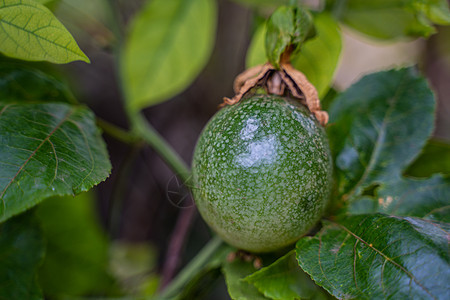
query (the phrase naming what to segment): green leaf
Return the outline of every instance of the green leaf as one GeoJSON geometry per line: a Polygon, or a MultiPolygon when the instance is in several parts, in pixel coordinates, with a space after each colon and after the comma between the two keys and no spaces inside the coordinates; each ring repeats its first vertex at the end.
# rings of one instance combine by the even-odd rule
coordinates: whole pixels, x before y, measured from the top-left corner
{"type": "Polygon", "coordinates": [[[297,244],[297,256],[300,266],[312,277],[315,282],[340,299],[348,299],[352,298],[367,299],[447,299],[450,291],[448,283],[450,279],[450,260],[448,248],[448,226],[421,219],[408,217],[403,218],[378,214],[347,217],[340,224],[327,222],[322,230],[314,237],[309,237],[299,240],[297,244]]]}
{"type": "Polygon", "coordinates": [[[442,222],[450,222],[450,179],[444,178],[440,175],[436,175],[428,179],[411,179],[407,178],[394,182],[387,182],[377,189],[377,196],[373,198],[369,197],[358,199],[350,204],[349,213],[354,214],[380,212],[400,216],[414,216],[442,222]]]}
{"type": "Polygon", "coordinates": [[[428,177],[435,173],[441,173],[446,175],[450,175],[450,143],[445,141],[435,140],[430,140],[425,146],[422,151],[418,158],[409,166],[405,172],[406,175],[417,177],[428,177]]]}
{"type": "Polygon", "coordinates": [[[431,0],[423,1],[417,0],[413,4],[417,11],[421,12],[433,22],[437,24],[444,25],[450,25],[450,12],[449,5],[447,0],[431,0]]]}
{"type": "Polygon", "coordinates": [[[104,291],[112,281],[107,271],[108,265],[108,244],[105,234],[100,227],[96,213],[94,198],[91,193],[83,193],[76,197],[54,197],[46,200],[37,207],[36,213],[47,240],[46,256],[39,272],[39,281],[46,295],[64,295],[79,296],[104,291]]]}
{"type": "Polygon", "coordinates": [[[267,298],[256,289],[253,285],[245,281],[244,278],[258,270],[254,267],[252,262],[245,262],[239,258],[235,258],[232,262],[227,262],[223,264],[222,271],[225,276],[226,283],[230,297],[234,300],[266,300],[271,298],[267,298]]]}
{"type": "Polygon", "coordinates": [[[259,291],[267,297],[271,299],[289,300],[302,299],[328,299],[327,294],[314,283],[305,272],[302,271],[298,264],[294,250],[293,250],[272,264],[259,270],[245,278],[245,280],[257,287],[259,291]]]}
{"type": "Polygon", "coordinates": [[[45,248],[43,236],[39,225],[32,212],[15,217],[0,225],[0,299],[27,299],[32,300],[39,299],[43,299],[42,293],[37,280],[37,270],[44,256],[45,248]]]}
{"type": "Polygon", "coordinates": [[[247,51],[246,60],[246,68],[250,68],[254,66],[261,65],[267,62],[267,56],[266,58],[265,48],[264,43],[265,45],[266,27],[266,23],[262,23],[255,31],[251,40],[249,47],[247,51]]]}
{"type": "Polygon", "coordinates": [[[69,89],[65,84],[53,77],[39,70],[28,67],[12,64],[0,65],[0,102],[6,103],[17,102],[61,102],[72,103],[74,102],[74,98],[69,89]]]}
{"type": "Polygon", "coordinates": [[[303,42],[315,35],[315,31],[312,16],[308,11],[299,7],[289,6],[281,6],[274,12],[268,20],[266,32],[265,43],[266,54],[269,62],[278,69],[280,62],[280,57],[286,49],[298,50],[302,46],[303,42]]]}
{"type": "Polygon", "coordinates": [[[56,0],[34,0],[34,1],[39,3],[45,5],[50,2],[54,1],[56,0]]]}
{"type": "Polygon", "coordinates": [[[0,51],[8,56],[24,60],[35,61],[40,61],[44,60],[54,63],[66,63],[78,60],[90,62],[87,56],[81,51],[73,37],[51,12],[48,8],[41,4],[31,0],[4,0],[0,5],[0,51]]]}
{"type": "Polygon", "coordinates": [[[105,145],[95,124],[94,116],[91,111],[84,107],[53,103],[51,104],[0,104],[0,222],[35,205],[48,197],[58,195],[73,195],[87,190],[107,178],[111,168],[105,145]]]}
{"type": "Polygon", "coordinates": [[[252,7],[258,8],[265,7],[278,7],[282,5],[287,5],[292,1],[288,0],[232,0],[235,2],[252,7]]]}
{"type": "Polygon", "coordinates": [[[335,71],[337,68],[342,47],[342,42],[339,27],[335,20],[328,13],[323,13],[315,16],[314,21],[316,32],[316,38],[307,41],[301,49],[299,54],[294,57],[291,64],[297,69],[301,71],[306,75],[308,79],[316,88],[320,97],[324,97],[328,91],[332,83],[335,71]]]}
{"type": "Polygon", "coordinates": [[[413,68],[407,68],[376,73],[366,76],[343,93],[334,100],[329,111],[330,115],[330,124],[328,131],[331,147],[334,157],[339,193],[345,195],[345,199],[360,194],[363,190],[371,185],[386,182],[394,182],[400,179],[403,171],[419,153],[433,130],[435,103],[433,95],[425,79],[417,74],[413,68]]]}
{"type": "MultiPolygon", "coordinates": [[[[332,82],[334,73],[338,63],[341,50],[341,37],[338,25],[330,15],[326,13],[322,13],[314,16],[314,23],[316,31],[316,36],[306,41],[299,52],[292,61],[293,66],[305,74],[310,82],[316,87],[320,98],[325,96],[332,82]]],[[[246,64],[248,68],[265,63],[267,60],[265,53],[264,45],[265,29],[266,25],[262,24],[257,30],[254,35],[247,53],[246,64]]]]}
{"type": "Polygon", "coordinates": [[[443,24],[450,24],[450,13],[446,0],[376,0],[372,1],[362,0],[348,0],[344,2],[337,0],[327,0],[328,6],[332,8],[337,16],[341,19],[343,23],[367,35],[380,39],[389,39],[405,37],[426,37],[436,31],[432,23],[443,24]]]}
{"type": "Polygon", "coordinates": [[[129,109],[138,110],[159,103],[172,97],[180,92],[190,85],[206,64],[213,49],[216,23],[216,6],[214,0],[152,0],[136,16],[130,29],[130,33],[121,57],[121,70],[129,109]]]}

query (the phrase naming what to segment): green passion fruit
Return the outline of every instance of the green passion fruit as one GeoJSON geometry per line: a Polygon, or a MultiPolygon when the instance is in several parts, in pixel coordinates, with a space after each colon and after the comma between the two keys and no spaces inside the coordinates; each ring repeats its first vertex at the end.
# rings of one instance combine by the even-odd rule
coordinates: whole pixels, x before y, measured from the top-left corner
{"type": "Polygon", "coordinates": [[[209,121],[200,136],[195,149],[192,168],[193,176],[193,193],[196,204],[204,220],[223,240],[238,248],[252,252],[269,252],[291,244],[308,231],[322,215],[329,198],[332,174],[332,164],[328,141],[324,130],[313,115],[301,104],[297,101],[278,96],[256,95],[231,106],[224,107],[209,121]]]}

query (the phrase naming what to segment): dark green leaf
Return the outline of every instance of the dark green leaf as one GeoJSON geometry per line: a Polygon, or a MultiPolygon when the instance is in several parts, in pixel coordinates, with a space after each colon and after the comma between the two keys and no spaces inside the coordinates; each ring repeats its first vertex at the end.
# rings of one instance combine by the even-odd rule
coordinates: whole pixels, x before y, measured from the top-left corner
{"type": "Polygon", "coordinates": [[[245,262],[239,258],[235,258],[232,262],[227,262],[223,265],[222,270],[225,276],[225,279],[230,297],[234,300],[266,300],[271,298],[267,298],[262,294],[251,284],[245,281],[244,278],[258,270],[254,267],[252,262],[245,262]]]}
{"type": "Polygon", "coordinates": [[[356,214],[364,213],[379,212],[400,216],[414,216],[442,222],[450,222],[450,180],[442,177],[441,175],[436,175],[431,178],[422,180],[405,178],[396,182],[385,183],[377,189],[377,193],[376,197],[367,197],[356,200],[350,206],[349,213],[356,214]]]}
{"type": "Polygon", "coordinates": [[[437,24],[450,24],[450,12],[446,0],[426,0],[422,1],[414,0],[375,0],[371,1],[363,0],[348,0],[344,2],[339,0],[327,0],[329,6],[344,23],[365,34],[380,39],[388,39],[406,37],[418,37],[422,36],[426,37],[435,32],[433,22],[437,24]]]}
{"type": "Polygon", "coordinates": [[[138,110],[159,103],[172,97],[186,88],[196,78],[207,62],[213,47],[216,23],[216,6],[214,0],[152,0],[136,16],[130,29],[129,39],[126,43],[121,60],[122,77],[125,85],[128,106],[133,110],[138,110]]]}
{"type": "Polygon", "coordinates": [[[386,182],[394,182],[400,179],[402,172],[419,153],[432,131],[434,124],[434,117],[435,103],[433,94],[424,78],[416,74],[415,69],[410,68],[376,73],[366,76],[334,100],[329,111],[330,115],[330,124],[328,132],[335,161],[339,192],[349,197],[360,194],[363,190],[371,185],[386,182]]]}
{"type": "Polygon", "coordinates": [[[388,216],[380,214],[347,217],[340,224],[327,222],[317,236],[304,238],[297,243],[297,257],[300,265],[316,282],[338,298],[345,299],[353,298],[364,299],[447,299],[450,292],[450,260],[448,246],[448,229],[437,223],[416,218],[388,216]]]}
{"type": "Polygon", "coordinates": [[[267,297],[271,299],[278,299],[283,300],[294,299],[328,299],[327,294],[312,281],[307,274],[302,271],[298,264],[294,250],[282,257],[272,264],[259,270],[244,279],[258,288],[257,289],[267,297]]]}
{"type": "Polygon", "coordinates": [[[406,175],[417,177],[428,177],[435,173],[441,173],[446,175],[450,175],[450,143],[444,141],[434,140],[430,140],[425,146],[422,151],[418,158],[409,166],[405,172],[406,175]]]}
{"type": "Polygon", "coordinates": [[[104,291],[108,286],[111,280],[107,271],[108,265],[108,245],[106,237],[99,225],[96,214],[94,198],[88,193],[84,193],[76,197],[56,197],[46,200],[39,205],[36,212],[47,240],[46,255],[42,266],[39,271],[39,280],[46,295],[64,295],[79,296],[89,293],[104,291]]]}
{"type": "Polygon", "coordinates": [[[292,48],[292,50],[298,50],[307,39],[313,37],[315,34],[313,19],[310,13],[306,10],[298,7],[288,6],[281,6],[273,13],[267,22],[267,26],[265,44],[266,54],[269,62],[273,65],[278,68],[279,66],[281,54],[288,48],[292,48]]]}
{"type": "Polygon", "coordinates": [[[0,51],[8,56],[20,59],[34,61],[40,61],[44,60],[54,63],[66,63],[78,60],[89,62],[88,57],[81,51],[73,37],[51,12],[48,8],[41,4],[31,0],[5,0],[0,3],[0,51]]]}
{"type": "MultiPolygon", "coordinates": [[[[341,35],[337,24],[329,14],[322,13],[314,16],[314,23],[316,31],[316,36],[306,41],[299,52],[293,58],[292,63],[294,67],[304,73],[308,79],[316,88],[320,97],[324,97],[330,87],[339,58],[341,49],[341,35]]],[[[246,64],[248,68],[267,62],[267,58],[265,54],[264,44],[265,30],[265,24],[262,24],[255,33],[247,53],[246,64]]]]}
{"type": "Polygon", "coordinates": [[[25,299],[30,300],[43,299],[41,290],[38,284],[37,277],[37,270],[44,256],[45,247],[42,233],[38,223],[35,218],[33,213],[27,213],[16,217],[0,225],[0,299],[25,299]]]}
{"type": "Polygon", "coordinates": [[[105,145],[96,126],[92,112],[84,107],[52,103],[54,104],[12,104],[0,105],[0,199],[2,204],[0,208],[0,222],[31,207],[48,197],[58,195],[71,195],[85,191],[107,178],[111,168],[105,145]]]}
{"type": "Polygon", "coordinates": [[[36,69],[26,67],[12,64],[0,65],[0,102],[6,103],[17,102],[62,102],[73,103],[74,99],[70,91],[66,85],[54,78],[36,69]]]}

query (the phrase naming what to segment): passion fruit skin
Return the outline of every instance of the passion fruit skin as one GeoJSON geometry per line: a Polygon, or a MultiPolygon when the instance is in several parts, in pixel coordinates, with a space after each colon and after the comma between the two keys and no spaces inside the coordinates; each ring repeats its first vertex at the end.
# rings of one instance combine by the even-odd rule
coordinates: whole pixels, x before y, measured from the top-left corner
{"type": "Polygon", "coordinates": [[[192,167],[193,177],[193,193],[196,204],[204,220],[223,240],[240,249],[258,253],[272,251],[291,244],[304,234],[316,223],[323,213],[329,198],[332,174],[332,164],[328,141],[324,130],[312,114],[302,105],[295,101],[277,96],[257,95],[230,106],[224,107],[209,121],[200,136],[195,149],[192,167]]]}

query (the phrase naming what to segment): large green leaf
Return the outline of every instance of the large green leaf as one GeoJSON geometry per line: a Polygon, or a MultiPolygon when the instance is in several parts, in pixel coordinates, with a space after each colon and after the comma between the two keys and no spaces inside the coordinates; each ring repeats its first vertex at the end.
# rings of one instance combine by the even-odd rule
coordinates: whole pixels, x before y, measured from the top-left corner
{"type": "Polygon", "coordinates": [[[0,3],[0,51],[9,56],[20,59],[34,61],[40,61],[44,60],[54,63],[66,63],[78,60],[89,62],[88,57],[81,51],[73,37],[51,12],[48,8],[41,4],[31,0],[5,0],[0,3]]]}
{"type": "Polygon", "coordinates": [[[403,171],[419,153],[432,131],[434,124],[434,117],[435,103],[433,95],[425,79],[417,74],[413,68],[407,68],[376,73],[366,76],[348,89],[334,100],[329,111],[330,115],[330,125],[328,129],[332,151],[335,158],[335,168],[338,180],[338,187],[340,194],[346,194],[345,198],[360,194],[363,190],[371,185],[387,182],[394,182],[400,179],[403,171]]]}
{"type": "Polygon", "coordinates": [[[108,267],[108,244],[105,234],[100,227],[96,213],[94,198],[88,193],[83,193],[76,197],[55,197],[46,200],[38,206],[36,212],[47,241],[46,256],[39,272],[39,280],[46,295],[64,295],[79,296],[105,290],[112,281],[107,271],[108,267]]]}
{"type": "Polygon", "coordinates": [[[130,33],[121,57],[121,70],[129,108],[135,110],[159,103],[175,95],[185,89],[198,75],[207,62],[212,51],[215,33],[216,21],[216,6],[214,0],[154,0],[149,2],[138,14],[135,18],[130,29],[130,33]]]}
{"type": "Polygon", "coordinates": [[[38,284],[37,277],[37,270],[44,256],[45,246],[42,233],[38,223],[35,218],[33,213],[27,213],[16,217],[0,225],[0,299],[25,299],[30,300],[43,299],[41,290],[38,284]]]}
{"type": "Polygon", "coordinates": [[[450,143],[446,141],[436,140],[430,140],[425,146],[422,151],[419,157],[409,166],[405,172],[407,175],[417,177],[428,177],[435,173],[441,173],[446,175],[450,175],[450,143]]]}
{"type": "Polygon", "coordinates": [[[239,258],[235,258],[232,262],[225,262],[222,268],[230,297],[234,300],[264,300],[271,299],[266,297],[258,291],[256,287],[244,280],[247,276],[255,272],[257,269],[254,267],[252,262],[246,262],[239,258]]]}
{"type": "Polygon", "coordinates": [[[289,300],[302,299],[328,299],[328,295],[313,282],[306,273],[301,270],[296,259],[295,251],[293,250],[272,264],[259,270],[244,279],[258,288],[257,289],[267,297],[271,299],[289,300]]]}
{"type": "Polygon", "coordinates": [[[362,197],[350,204],[349,213],[354,214],[380,212],[400,216],[414,216],[442,222],[450,222],[450,179],[443,178],[441,175],[436,175],[428,179],[413,179],[407,178],[394,182],[385,183],[377,189],[376,197],[362,197]]]}
{"type": "Polygon", "coordinates": [[[364,0],[347,0],[345,3],[339,0],[327,0],[329,6],[344,23],[365,34],[380,39],[388,39],[404,37],[418,37],[422,36],[426,37],[435,32],[433,22],[437,24],[450,24],[450,12],[446,0],[374,0],[370,1],[364,0]]]}
{"type": "MultiPolygon", "coordinates": [[[[316,31],[316,37],[309,40],[304,43],[299,53],[293,58],[292,63],[294,67],[304,73],[308,79],[316,88],[320,97],[324,97],[328,90],[332,82],[334,73],[338,63],[341,49],[341,35],[337,24],[329,14],[322,13],[314,16],[314,23],[316,31]]],[[[247,54],[246,63],[247,67],[250,67],[265,63],[267,59],[264,48],[265,24],[262,24],[256,31],[252,40],[247,54]]]]}
{"type": "Polygon", "coordinates": [[[315,282],[323,287],[336,297],[343,299],[357,298],[366,299],[447,299],[450,292],[450,261],[448,243],[448,223],[445,227],[440,224],[418,218],[389,216],[380,214],[373,214],[348,217],[339,224],[327,222],[322,230],[314,237],[302,238],[297,244],[297,256],[299,263],[303,270],[310,274],[315,282]]]}
{"type": "Polygon", "coordinates": [[[75,101],[68,87],[60,81],[49,75],[39,70],[15,64],[4,64],[0,66],[0,102],[6,103],[17,102],[65,102],[70,103],[75,101]]]}
{"type": "Polygon", "coordinates": [[[31,207],[48,197],[56,195],[71,195],[85,191],[107,178],[111,168],[105,145],[95,124],[94,116],[91,111],[83,107],[52,103],[53,104],[0,104],[0,222],[31,207]]]}

